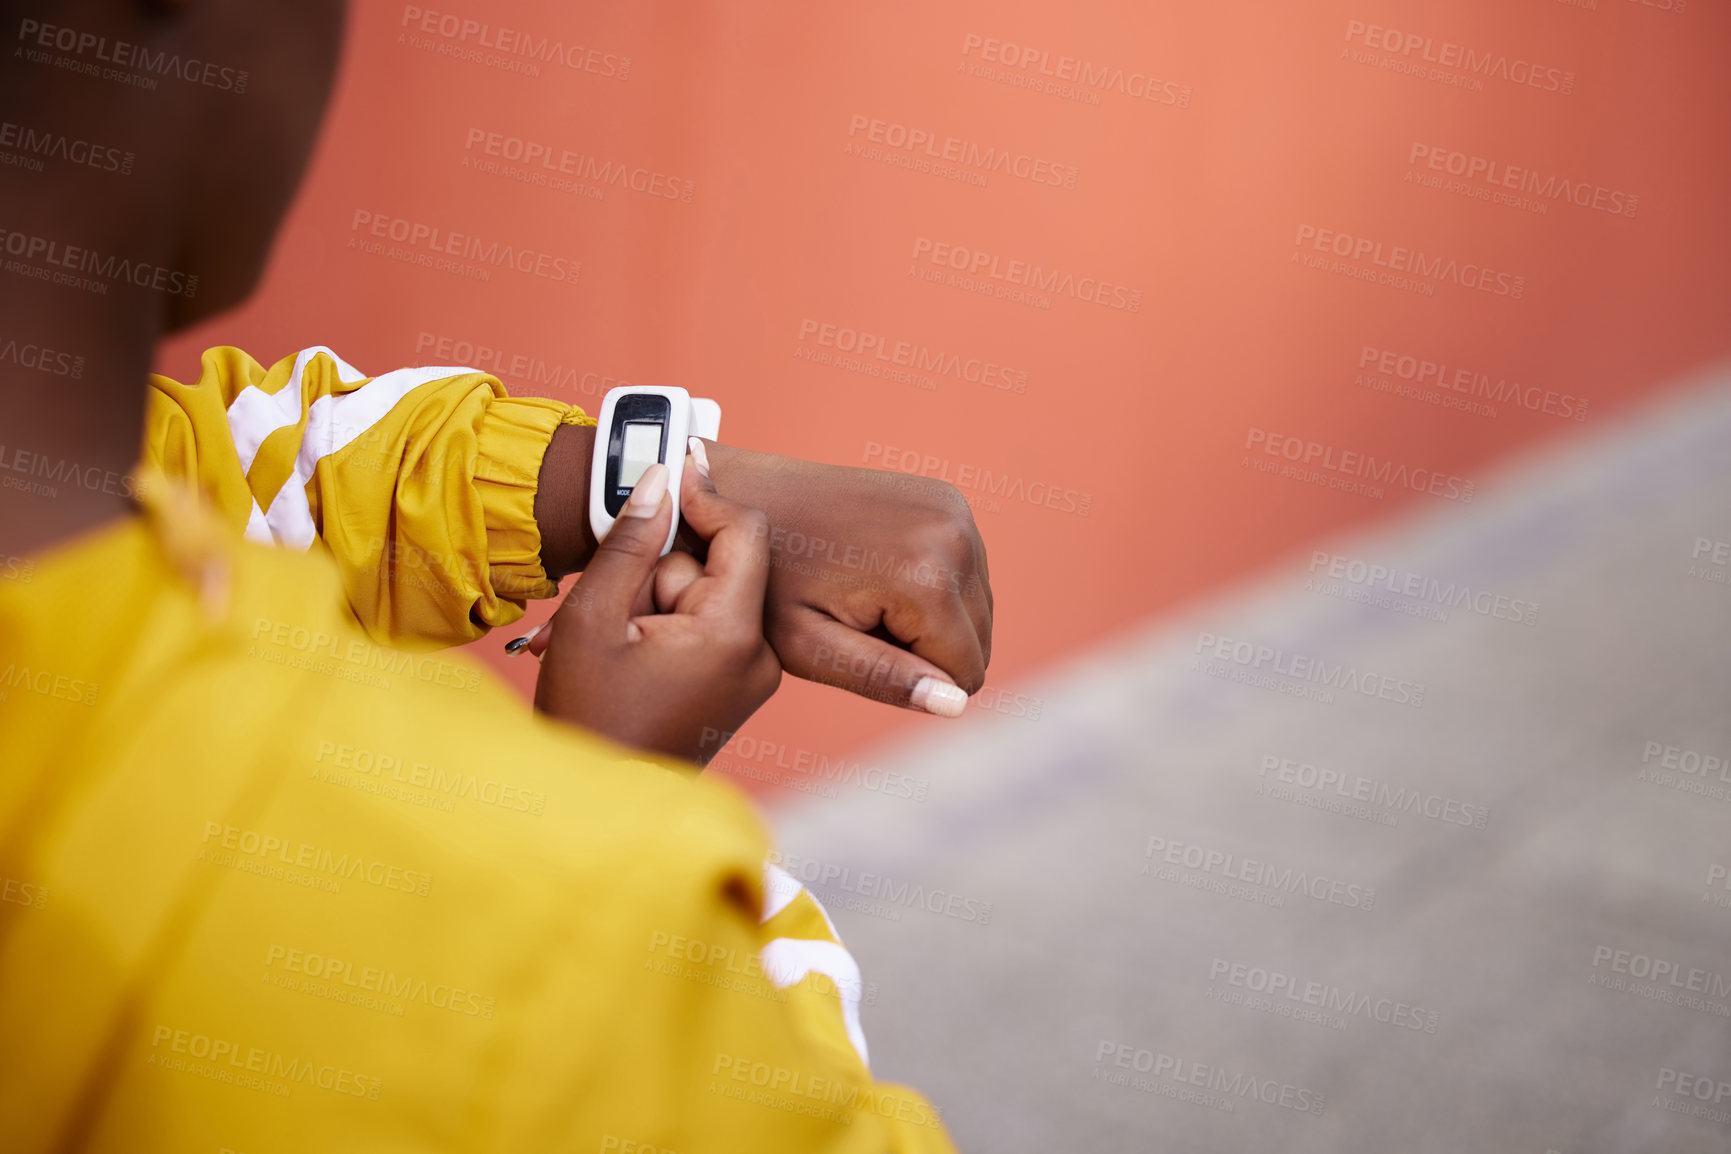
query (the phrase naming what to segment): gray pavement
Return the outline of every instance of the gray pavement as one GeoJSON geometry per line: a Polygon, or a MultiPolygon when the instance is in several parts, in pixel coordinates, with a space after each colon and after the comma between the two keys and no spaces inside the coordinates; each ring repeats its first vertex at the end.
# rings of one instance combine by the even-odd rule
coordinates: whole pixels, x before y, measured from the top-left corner
{"type": "Polygon", "coordinates": [[[1308,552],[1019,688],[1042,703],[1037,720],[981,713],[933,738],[874,751],[868,762],[931,781],[926,803],[860,792],[773,815],[790,865],[810,879],[863,967],[869,996],[864,1018],[878,1076],[916,1084],[939,1104],[963,1149],[982,1151],[1562,1152],[1731,1151],[1731,771],[1707,759],[1731,757],[1731,565],[1690,558],[1698,540],[1731,542],[1731,369],[1696,375],[1638,414],[1592,426],[1491,473],[1472,505],[1441,503],[1318,549],[1419,583],[1412,599],[1349,580],[1318,590],[1308,552]],[[1441,606],[1450,585],[1470,587],[1479,605],[1441,606]]]}

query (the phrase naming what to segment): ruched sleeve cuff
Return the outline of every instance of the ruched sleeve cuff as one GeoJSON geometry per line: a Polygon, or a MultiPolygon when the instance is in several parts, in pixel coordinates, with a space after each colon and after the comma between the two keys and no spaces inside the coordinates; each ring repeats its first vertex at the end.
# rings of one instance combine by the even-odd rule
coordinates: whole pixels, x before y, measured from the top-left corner
{"type": "MultiPolygon", "coordinates": [[[[541,537],[533,510],[542,461],[555,430],[562,424],[589,425],[596,423],[578,407],[543,398],[498,397],[489,403],[478,434],[478,456],[474,484],[482,502],[487,533],[490,581],[497,596],[518,606],[530,599],[551,597],[557,592],[557,583],[549,580],[541,560],[541,537]]],[[[508,624],[504,619],[488,625],[508,624]]]]}

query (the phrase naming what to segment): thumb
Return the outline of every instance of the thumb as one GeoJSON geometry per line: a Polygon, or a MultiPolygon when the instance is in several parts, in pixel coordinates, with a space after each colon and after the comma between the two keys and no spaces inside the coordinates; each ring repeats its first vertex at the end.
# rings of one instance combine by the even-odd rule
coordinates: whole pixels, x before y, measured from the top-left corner
{"type": "Polygon", "coordinates": [[[627,639],[628,625],[661,554],[671,517],[671,504],[666,497],[670,471],[659,462],[646,468],[568,598],[548,624],[560,623],[560,633],[576,633],[585,628],[600,629],[600,637],[621,642],[627,639]]]}
{"type": "Polygon", "coordinates": [[[800,605],[779,614],[768,637],[786,672],[805,679],[842,688],[866,698],[945,717],[959,717],[965,709],[968,695],[941,669],[917,655],[854,628],[812,607],[800,605]]]}

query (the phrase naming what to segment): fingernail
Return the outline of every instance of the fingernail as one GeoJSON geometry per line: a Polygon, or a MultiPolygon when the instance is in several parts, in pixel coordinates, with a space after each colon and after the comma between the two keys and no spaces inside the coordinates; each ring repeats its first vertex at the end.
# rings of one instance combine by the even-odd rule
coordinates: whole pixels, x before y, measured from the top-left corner
{"type": "Polygon", "coordinates": [[[953,718],[961,715],[966,708],[967,694],[957,686],[929,675],[921,678],[916,684],[911,697],[911,704],[916,708],[937,716],[953,718]]]}
{"type": "Polygon", "coordinates": [[[694,459],[695,465],[700,475],[707,479],[710,475],[710,468],[707,456],[706,448],[701,438],[692,435],[688,440],[689,453],[694,459]]]}
{"type": "Polygon", "coordinates": [[[541,631],[547,627],[545,622],[526,633],[512,640],[506,644],[505,649],[507,656],[515,656],[522,652],[541,631]]]}
{"type": "Polygon", "coordinates": [[[669,473],[665,465],[657,463],[649,466],[641,476],[621,510],[621,516],[647,518],[656,515],[667,489],[669,473]]]}

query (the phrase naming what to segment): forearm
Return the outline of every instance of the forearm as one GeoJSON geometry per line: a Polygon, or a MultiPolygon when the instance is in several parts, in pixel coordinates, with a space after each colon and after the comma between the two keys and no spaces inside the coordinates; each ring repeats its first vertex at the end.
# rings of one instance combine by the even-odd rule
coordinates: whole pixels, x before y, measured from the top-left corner
{"type": "Polygon", "coordinates": [[[597,547],[588,519],[588,493],[595,434],[594,426],[558,425],[542,459],[533,511],[541,537],[541,560],[549,580],[556,581],[585,567],[597,547]]]}

